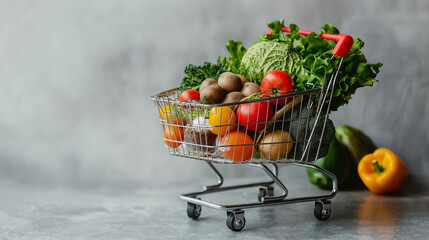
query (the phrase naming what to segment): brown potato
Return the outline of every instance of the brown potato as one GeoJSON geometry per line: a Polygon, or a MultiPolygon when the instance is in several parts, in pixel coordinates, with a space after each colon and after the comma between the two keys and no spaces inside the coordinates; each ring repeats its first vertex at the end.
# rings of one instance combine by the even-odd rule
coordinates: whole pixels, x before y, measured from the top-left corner
{"type": "Polygon", "coordinates": [[[222,103],[229,103],[240,102],[241,98],[242,99],[246,97],[240,92],[236,91],[232,92],[231,92],[226,95],[222,103]]]}
{"type": "Polygon", "coordinates": [[[293,146],[293,139],[291,135],[286,131],[280,130],[276,130],[273,132],[268,132],[261,141],[262,144],[258,146],[259,149],[263,158],[269,160],[277,160],[285,158],[290,151],[292,150],[293,146]]]}
{"type": "Polygon", "coordinates": [[[240,91],[240,90],[242,87],[242,82],[239,76],[230,72],[227,72],[223,73],[219,76],[218,83],[227,93],[236,91],[240,91]]]}
{"type": "Polygon", "coordinates": [[[246,76],[239,74],[235,74],[240,77],[241,80],[243,85],[247,82],[248,82],[250,81],[246,78],[248,77],[244,77],[246,76]]]}
{"type": "Polygon", "coordinates": [[[251,82],[246,82],[241,90],[241,93],[247,97],[255,93],[259,93],[260,91],[260,86],[258,84],[251,82]]]}
{"type": "Polygon", "coordinates": [[[201,102],[208,104],[213,104],[222,102],[222,101],[224,98],[224,91],[222,87],[221,87],[217,84],[212,84],[203,89],[203,90],[200,95],[200,98],[201,102]]]}
{"type": "Polygon", "coordinates": [[[205,88],[211,85],[216,84],[219,82],[215,79],[213,78],[207,78],[209,79],[205,79],[202,83],[199,88],[199,93],[201,94],[204,89],[205,88]]]}

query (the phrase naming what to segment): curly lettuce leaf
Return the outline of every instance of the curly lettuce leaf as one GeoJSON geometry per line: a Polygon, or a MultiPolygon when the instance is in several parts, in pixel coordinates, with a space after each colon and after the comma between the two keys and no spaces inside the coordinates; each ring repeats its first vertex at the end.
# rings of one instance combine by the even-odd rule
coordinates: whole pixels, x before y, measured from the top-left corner
{"type": "Polygon", "coordinates": [[[225,45],[230,55],[229,57],[225,57],[221,56],[219,57],[217,62],[223,64],[224,66],[224,70],[228,72],[239,73],[240,63],[241,65],[242,58],[246,52],[246,50],[243,45],[242,42],[238,41],[237,42],[232,39],[231,38],[227,44],[225,44],[225,45]]]}
{"type": "Polygon", "coordinates": [[[264,41],[281,41],[286,42],[287,39],[286,38],[283,31],[281,30],[284,25],[284,19],[279,19],[281,20],[278,20],[268,24],[267,25],[272,31],[272,33],[270,34],[262,34],[257,42],[253,43],[253,45],[254,45],[259,42],[264,41]]]}
{"type": "MultiPolygon", "coordinates": [[[[289,38],[294,39],[293,48],[300,53],[303,59],[297,62],[293,72],[296,91],[302,91],[323,86],[325,79],[329,79],[333,71],[334,66],[339,64],[340,58],[336,57],[331,60],[332,56],[331,53],[337,42],[330,40],[326,40],[320,37],[322,33],[336,34],[340,33],[338,29],[330,24],[325,24],[322,28],[321,33],[316,33],[314,32],[306,36],[295,36],[289,38]]],[[[376,77],[379,72],[379,68],[382,67],[382,63],[373,64],[368,62],[361,50],[364,46],[364,42],[356,38],[348,56],[344,58],[342,66],[338,73],[334,87],[334,91],[331,106],[331,111],[335,111],[339,107],[348,103],[357,89],[361,87],[370,86],[377,82],[376,77]]],[[[296,32],[300,29],[293,29],[296,32]]]]}
{"type": "Polygon", "coordinates": [[[330,34],[340,34],[339,30],[335,27],[331,25],[333,24],[327,23],[329,24],[324,24],[321,28],[323,31],[322,32],[330,34]]]}
{"type": "Polygon", "coordinates": [[[185,76],[179,86],[179,91],[183,91],[187,89],[193,89],[198,90],[200,85],[205,79],[209,78],[213,78],[217,79],[224,71],[224,67],[222,63],[212,64],[214,63],[204,62],[201,66],[197,66],[190,64],[184,69],[185,76]]]}

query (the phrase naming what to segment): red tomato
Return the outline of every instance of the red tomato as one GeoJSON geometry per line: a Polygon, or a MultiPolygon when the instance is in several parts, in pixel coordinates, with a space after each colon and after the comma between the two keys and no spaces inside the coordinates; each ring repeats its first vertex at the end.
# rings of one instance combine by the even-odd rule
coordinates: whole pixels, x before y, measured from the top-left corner
{"type": "MultiPolygon", "coordinates": [[[[272,70],[265,75],[261,83],[261,92],[265,97],[269,97],[283,95],[294,92],[294,87],[293,82],[290,76],[286,72],[279,70],[272,70]]],[[[270,104],[284,105],[286,101],[288,102],[292,100],[292,96],[287,99],[283,98],[272,100],[270,100],[270,104]]]]}
{"type": "Polygon", "coordinates": [[[254,143],[251,137],[242,132],[235,131],[226,134],[221,140],[219,145],[219,149],[222,154],[235,162],[240,162],[248,160],[253,156],[254,143]]]}
{"type": "Polygon", "coordinates": [[[198,101],[200,100],[200,95],[198,91],[193,89],[186,89],[188,90],[184,90],[179,96],[179,101],[188,102],[190,99],[198,101]]]}
{"type": "Polygon", "coordinates": [[[257,131],[262,129],[265,127],[266,123],[270,121],[273,115],[273,112],[270,105],[266,100],[261,102],[257,102],[242,104],[238,107],[237,112],[238,122],[241,124],[239,125],[251,131],[257,131]]]}

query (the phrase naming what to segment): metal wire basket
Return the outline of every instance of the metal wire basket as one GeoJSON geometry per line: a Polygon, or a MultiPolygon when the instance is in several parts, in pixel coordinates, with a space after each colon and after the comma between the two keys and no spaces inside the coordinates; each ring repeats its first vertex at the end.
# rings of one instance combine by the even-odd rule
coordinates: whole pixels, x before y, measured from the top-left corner
{"type": "MultiPolygon", "coordinates": [[[[322,38],[338,41],[331,60],[339,56],[340,60],[330,76],[325,76],[324,82],[321,87],[301,92],[295,92],[279,96],[239,102],[222,104],[205,104],[197,102],[184,102],[178,101],[180,92],[176,89],[165,91],[150,97],[156,105],[165,143],[170,154],[182,157],[206,161],[218,178],[218,183],[210,186],[206,186],[203,191],[183,194],[179,197],[188,203],[187,213],[190,218],[198,218],[201,213],[201,206],[227,211],[227,225],[231,230],[240,231],[245,225],[244,213],[242,209],[270,205],[308,201],[315,201],[314,215],[320,220],[325,220],[329,217],[331,212],[329,199],[333,198],[337,191],[337,181],[335,175],[313,164],[320,157],[326,155],[330,143],[334,136],[332,134],[334,126],[328,117],[336,79],[344,57],[347,55],[353,43],[353,39],[347,35],[340,35],[322,34],[322,38]],[[286,199],[289,191],[278,178],[278,170],[277,163],[289,163],[305,167],[316,169],[329,176],[333,182],[333,187],[331,193],[326,195],[286,199]],[[223,187],[223,177],[212,163],[231,164],[241,164],[261,168],[273,181],[223,187]],[[201,200],[198,196],[215,192],[251,187],[260,186],[258,201],[254,203],[227,205],[216,204],[201,200]],[[282,193],[274,197],[273,183],[279,187],[282,193]],[[258,111],[257,117],[250,117],[250,111],[258,111]],[[273,165],[273,170],[268,169],[267,164],[273,165]],[[279,104],[283,100],[284,104],[279,104]]],[[[299,30],[301,35],[309,35],[310,31],[299,30]]],[[[290,32],[290,28],[282,28],[286,32],[290,32]]]]}
{"type": "Polygon", "coordinates": [[[321,144],[328,145],[333,136],[324,137],[329,110],[329,93],[332,89],[332,79],[328,86],[303,92],[297,92],[281,96],[236,103],[220,104],[204,104],[196,102],[178,102],[179,91],[175,89],[163,92],[152,97],[159,111],[159,118],[164,134],[163,138],[169,151],[172,155],[220,163],[271,163],[294,162],[313,162],[319,158],[321,144]],[[268,114],[263,114],[255,120],[250,119],[250,111],[264,108],[266,105],[272,108],[272,117],[268,118],[268,114]],[[250,105],[245,123],[240,122],[233,110],[241,106],[250,105]],[[228,118],[226,122],[218,121],[211,125],[206,118],[211,111],[216,111],[219,119],[228,118]],[[244,139],[242,140],[234,135],[235,139],[224,140],[237,132],[243,133],[244,139]],[[269,100],[277,102],[282,99],[287,99],[288,103],[284,105],[276,104],[269,104],[269,100]],[[274,132],[282,130],[280,139],[274,139],[274,132]],[[220,131],[226,132],[222,135],[214,134],[220,131]],[[259,155],[262,151],[267,154],[259,155]],[[281,152],[277,150],[283,148],[281,152]]]}

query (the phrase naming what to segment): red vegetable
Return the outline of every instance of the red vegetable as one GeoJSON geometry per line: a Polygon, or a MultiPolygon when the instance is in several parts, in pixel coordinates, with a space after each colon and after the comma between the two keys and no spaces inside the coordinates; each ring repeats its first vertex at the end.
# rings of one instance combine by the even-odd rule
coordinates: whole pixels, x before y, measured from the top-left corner
{"type": "Polygon", "coordinates": [[[242,104],[238,107],[237,111],[238,121],[240,125],[251,131],[256,131],[260,130],[264,128],[266,123],[272,118],[273,114],[270,104],[266,101],[261,102],[257,102],[242,104]]]}
{"type": "Polygon", "coordinates": [[[179,101],[182,101],[187,102],[191,99],[197,101],[201,100],[200,99],[200,95],[198,91],[193,89],[186,89],[188,90],[184,90],[179,96],[179,101]]]}
{"type": "MultiPolygon", "coordinates": [[[[261,93],[266,97],[270,97],[283,95],[294,92],[294,87],[292,79],[287,73],[281,70],[272,70],[265,75],[261,83],[261,93]]],[[[284,105],[286,101],[288,102],[292,100],[292,96],[286,99],[285,98],[270,100],[270,104],[284,105]]]]}

